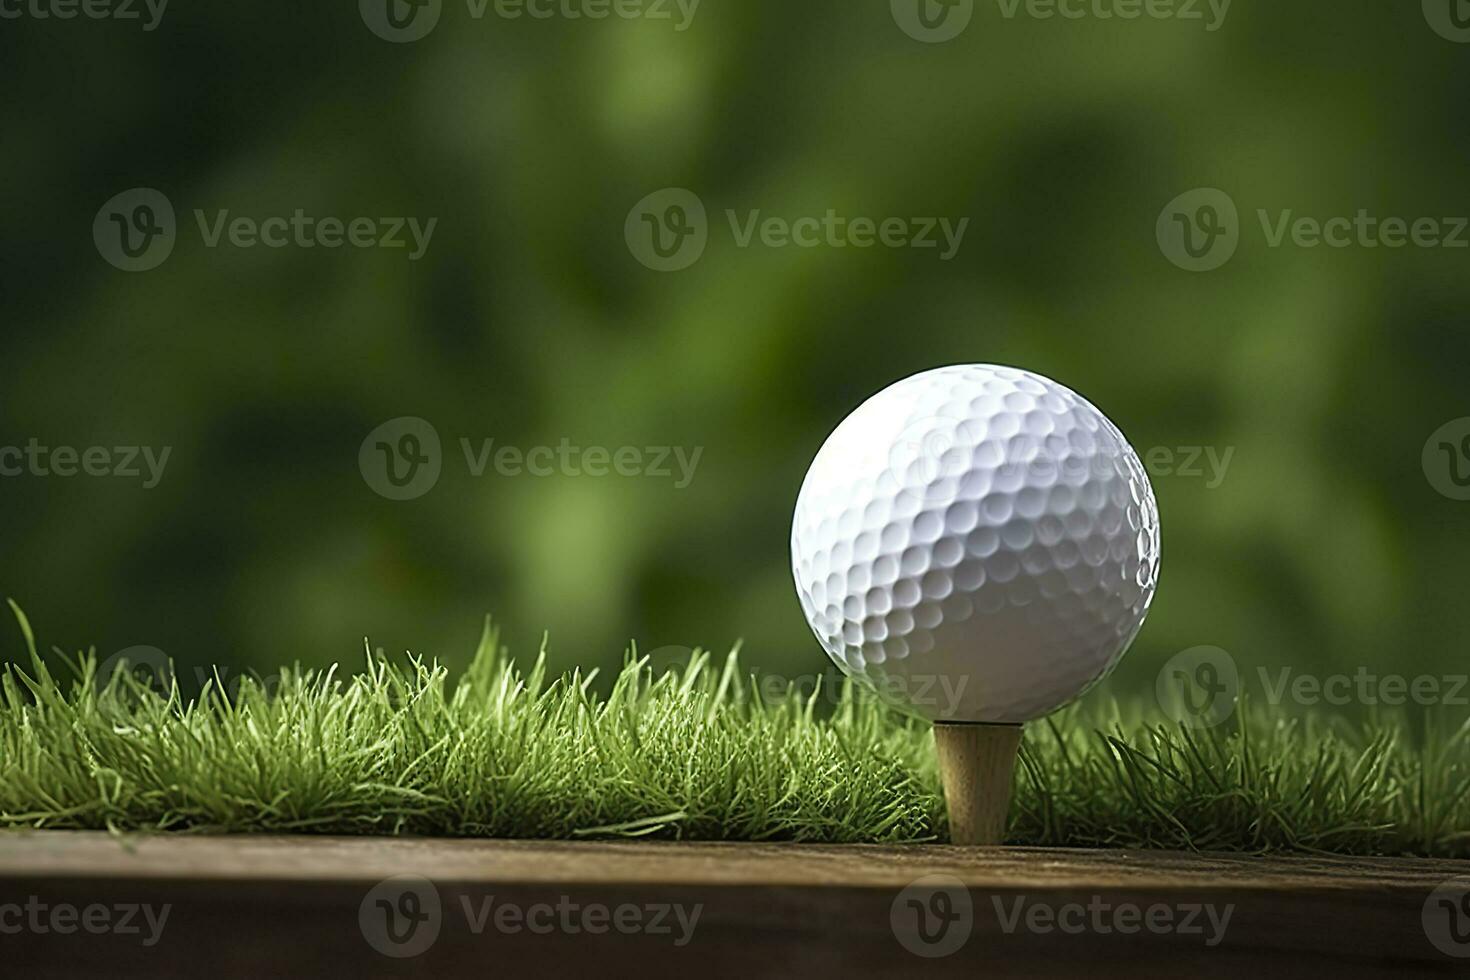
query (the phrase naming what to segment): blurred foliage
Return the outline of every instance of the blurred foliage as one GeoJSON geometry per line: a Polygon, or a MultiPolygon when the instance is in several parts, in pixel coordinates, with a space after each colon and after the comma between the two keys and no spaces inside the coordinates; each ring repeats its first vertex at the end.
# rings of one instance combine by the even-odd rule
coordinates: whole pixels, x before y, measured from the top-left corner
{"type": "Polygon", "coordinates": [[[0,479],[0,582],[64,647],[156,645],[183,663],[355,662],[360,639],[465,663],[488,610],[522,651],[550,630],[551,667],[615,665],[622,643],[725,646],[743,636],[748,666],[797,674],[823,668],[789,583],[788,523],[803,471],[828,431],[865,396],[914,371],[955,361],[1021,364],[1077,388],[1113,417],[1138,447],[1235,447],[1226,480],[1157,476],[1164,537],[1162,584],[1149,624],[1112,685],[1144,692],[1167,657],[1200,643],[1224,647],[1247,669],[1463,671],[1470,506],[1436,494],[1419,465],[1426,438],[1445,421],[1470,414],[1467,251],[1267,247],[1255,209],[1311,215],[1468,215],[1470,51],[1429,31],[1418,5],[1235,4],[1222,30],[1176,21],[1006,19],[982,2],[967,33],[944,45],[919,44],[897,29],[886,2],[705,0],[687,32],[657,21],[473,20],[454,2],[426,40],[390,45],[367,31],[351,5],[177,5],[153,33],[115,22],[21,19],[0,24],[0,192],[7,230],[0,242],[0,445],[172,445],[174,455],[157,490],[113,479],[0,479]],[[438,216],[440,225],[422,262],[387,250],[206,249],[193,227],[193,208],[251,215],[438,216]],[[723,223],[725,208],[779,215],[970,216],[970,231],[953,262],[924,250],[737,248],[723,223]],[[507,445],[704,446],[696,480],[471,477],[457,448],[460,437],[507,445]],[[135,185],[160,188],[180,212],[179,246],[158,270],[125,275],[100,260],[89,230],[102,201],[135,185]],[[1173,196],[1199,186],[1224,188],[1240,206],[1244,232],[1236,258],[1215,273],[1187,274],[1159,254],[1154,219],[1173,196]],[[445,474],[427,497],[396,503],[372,493],[357,469],[358,445],[381,422],[408,414],[430,419],[445,442],[445,474]],[[702,261],[664,275],[637,264],[622,237],[633,202],[669,185],[698,192],[715,228],[702,261]]]}

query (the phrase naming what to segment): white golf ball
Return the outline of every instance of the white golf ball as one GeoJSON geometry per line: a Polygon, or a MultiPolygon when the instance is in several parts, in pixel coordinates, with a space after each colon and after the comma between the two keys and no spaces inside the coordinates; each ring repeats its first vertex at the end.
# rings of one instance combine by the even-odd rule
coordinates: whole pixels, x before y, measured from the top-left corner
{"type": "Polygon", "coordinates": [[[962,365],[931,370],[898,382],[868,399],[841,423],[821,447],[800,490],[792,531],[792,565],[802,608],[819,641],[838,666],[935,721],[1020,723],[1042,716],[1080,695],[1114,667],[1140,629],[1155,591],[1160,549],[1157,502],[1142,463],[1116,426],[1083,397],[1055,382],[1023,370],[989,365],[962,365]]]}

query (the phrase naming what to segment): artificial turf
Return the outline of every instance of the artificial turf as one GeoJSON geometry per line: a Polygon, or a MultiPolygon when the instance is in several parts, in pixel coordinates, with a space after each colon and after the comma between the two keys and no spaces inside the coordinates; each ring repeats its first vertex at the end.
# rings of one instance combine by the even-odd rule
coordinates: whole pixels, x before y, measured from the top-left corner
{"type": "MultiPolygon", "coordinates": [[[[710,840],[919,843],[946,839],[945,817],[929,729],[848,684],[828,711],[812,696],[768,697],[731,655],[719,660],[700,652],[682,669],[656,673],[633,653],[605,695],[585,673],[550,679],[541,658],[523,673],[506,654],[489,624],[471,666],[461,675],[411,657],[399,662],[368,653],[360,673],[287,669],[270,688],[250,679],[228,689],[214,681],[186,700],[175,682],[162,691],[122,669],[100,682],[90,653],[46,663],[19,609],[30,665],[7,665],[0,679],[0,826],[116,831],[263,832],[559,838],[617,835],[710,840]]],[[[1323,718],[1284,719],[1245,707],[1219,727],[1197,731],[1110,704],[1091,704],[1027,726],[1007,839],[1015,844],[1470,857],[1470,724],[1412,740],[1402,716],[1358,724],[1323,718]]]]}

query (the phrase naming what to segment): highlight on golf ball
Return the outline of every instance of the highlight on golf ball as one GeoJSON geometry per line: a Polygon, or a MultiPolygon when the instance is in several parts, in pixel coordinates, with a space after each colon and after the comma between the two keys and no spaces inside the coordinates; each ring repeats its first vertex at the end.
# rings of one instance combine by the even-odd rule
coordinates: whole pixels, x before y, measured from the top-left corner
{"type": "Polygon", "coordinates": [[[1055,381],[1021,369],[983,364],[940,367],[897,382],[865,401],[834,430],[816,455],[798,495],[791,540],[793,574],[806,619],[829,656],[845,672],[933,721],[1019,724],[1043,716],[1084,693],[1114,667],[1140,630],[1155,591],[1161,552],[1156,498],[1142,463],[1119,429],[1089,401],[1055,381]]]}

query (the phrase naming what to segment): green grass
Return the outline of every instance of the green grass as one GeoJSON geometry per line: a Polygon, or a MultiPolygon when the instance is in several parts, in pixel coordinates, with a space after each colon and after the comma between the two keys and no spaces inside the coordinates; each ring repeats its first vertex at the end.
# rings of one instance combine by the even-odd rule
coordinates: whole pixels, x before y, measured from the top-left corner
{"type": "MultiPolygon", "coordinates": [[[[160,692],[122,669],[100,684],[92,654],[43,661],[25,619],[16,609],[30,652],[29,667],[7,666],[0,678],[0,826],[128,831],[279,832],[562,838],[617,835],[710,840],[857,842],[943,841],[946,831],[930,732],[849,686],[826,712],[815,697],[761,698],[734,653],[720,661],[700,653],[682,670],[656,675],[632,655],[606,695],[597,695],[587,674],[549,679],[542,660],[523,674],[506,655],[489,625],[471,666],[460,676],[410,657],[399,664],[369,653],[360,674],[289,669],[271,689],[250,679],[227,692],[216,682],[186,701],[175,684],[160,692]]],[[[1146,720],[1142,709],[1073,708],[1026,730],[1009,840],[1022,844],[1470,857],[1470,726],[1411,741],[1403,718],[1353,726],[1325,719],[1282,720],[1243,710],[1229,723],[1203,732],[1146,720]]]]}

